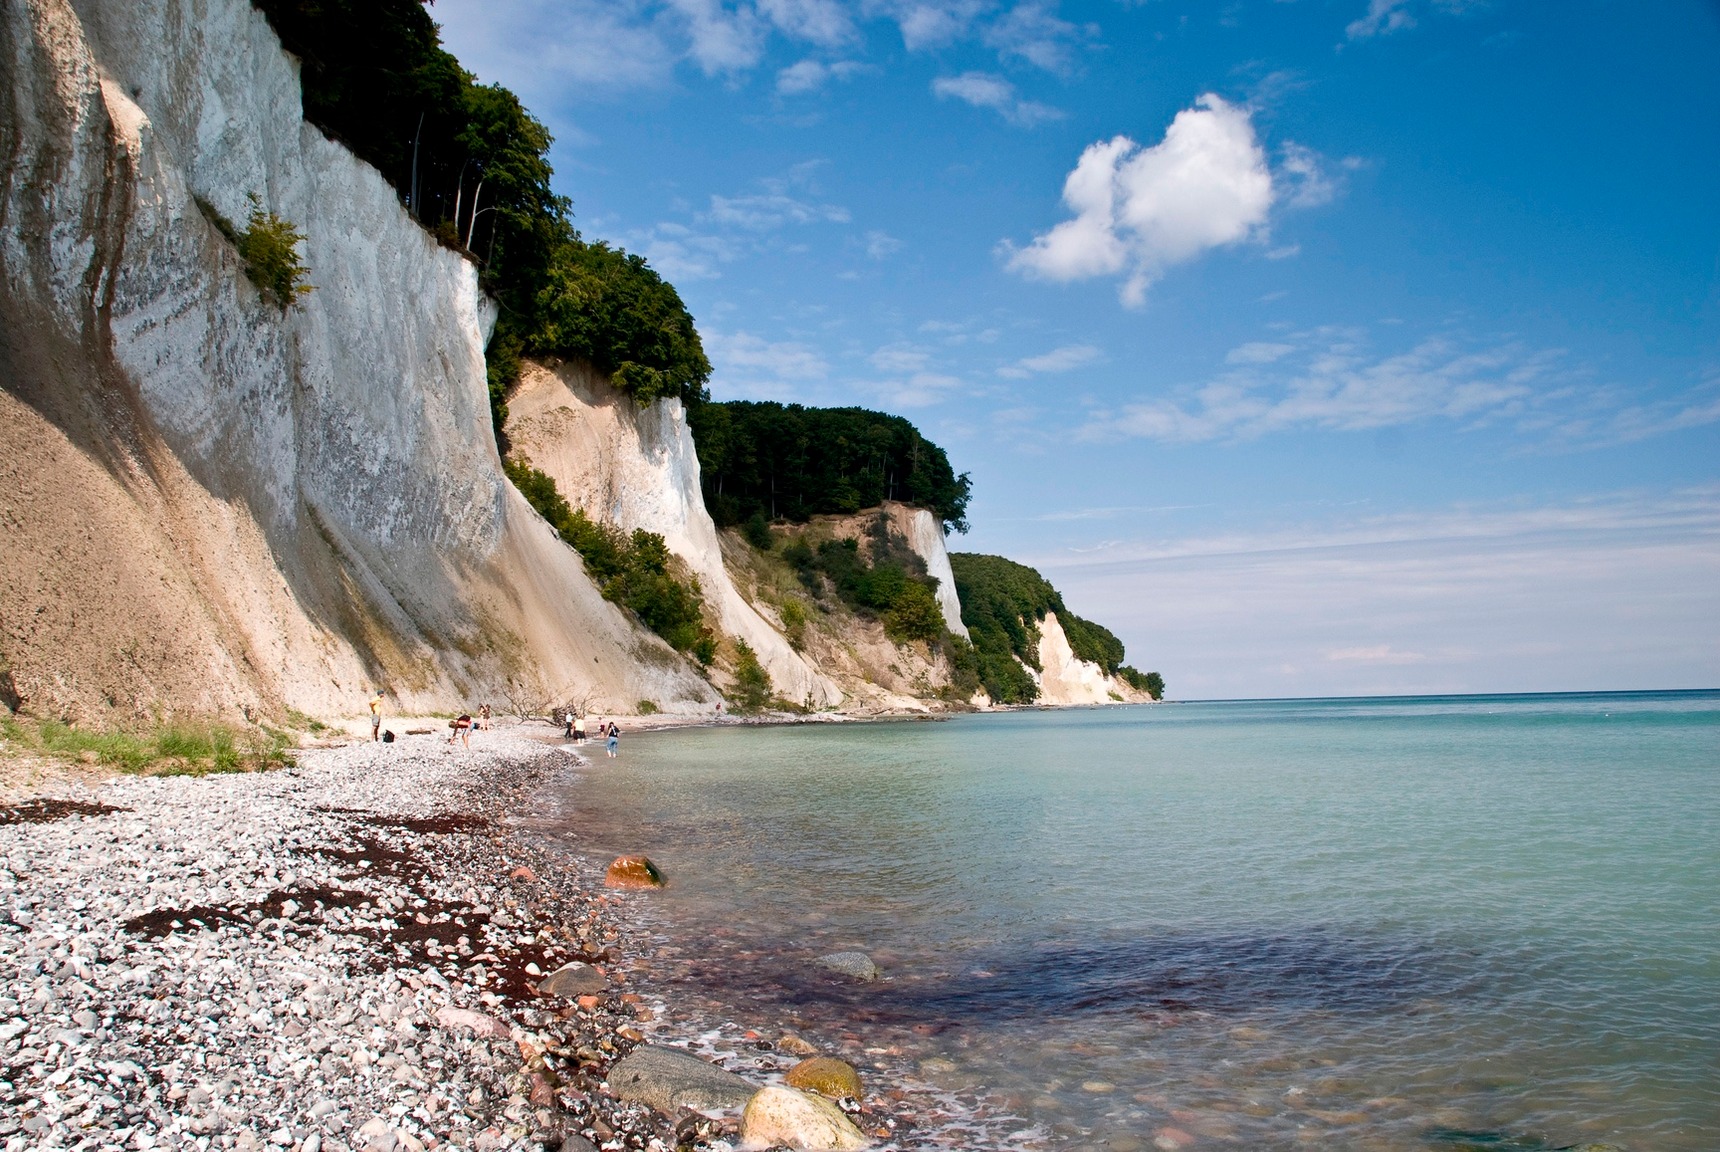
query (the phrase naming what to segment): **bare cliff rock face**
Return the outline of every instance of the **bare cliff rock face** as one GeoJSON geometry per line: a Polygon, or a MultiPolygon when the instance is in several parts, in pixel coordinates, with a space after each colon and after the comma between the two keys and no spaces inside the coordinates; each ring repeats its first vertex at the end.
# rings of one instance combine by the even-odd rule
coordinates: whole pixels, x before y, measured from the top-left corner
{"type": "Polygon", "coordinates": [[[1039,687],[1040,695],[1037,702],[1043,705],[1072,705],[1150,702],[1149,695],[1110,675],[1097,663],[1082,660],[1077,657],[1055,612],[1049,612],[1039,624],[1039,646],[1040,670],[1026,669],[1039,687]]]}
{"type": "Polygon", "coordinates": [[[640,529],[661,534],[669,548],[697,576],[707,604],[721,633],[747,641],[768,671],[778,694],[797,703],[810,701],[815,707],[835,707],[844,695],[832,680],[808,664],[738,591],[726,568],[716,528],[703,503],[698,458],[680,400],[669,399],[641,407],[586,364],[569,362],[550,367],[528,363],[516,390],[510,396],[506,435],[513,450],[553,478],[565,499],[591,516],[630,531],[640,529]]]}
{"type": "Polygon", "coordinates": [[[0,654],[28,707],[75,716],[292,707],[318,715],[354,711],[366,688],[383,681],[410,707],[444,706],[493,694],[506,680],[530,680],[626,706],[640,699],[710,704],[715,693],[670,650],[600,598],[578,561],[505,481],[489,427],[482,350],[492,315],[471,266],[418,229],[380,176],[302,120],[296,66],[248,0],[0,0],[0,654]],[[195,197],[235,221],[248,215],[247,192],[303,230],[314,291],[288,311],[261,295],[195,197]]]}

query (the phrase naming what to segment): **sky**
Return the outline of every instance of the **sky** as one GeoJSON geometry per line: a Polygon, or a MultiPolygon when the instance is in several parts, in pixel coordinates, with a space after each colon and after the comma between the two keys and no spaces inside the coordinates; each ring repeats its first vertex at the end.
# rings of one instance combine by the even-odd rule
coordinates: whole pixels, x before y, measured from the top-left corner
{"type": "Polygon", "coordinates": [[[438,0],[432,11],[450,50],[482,80],[512,87],[557,137],[551,157],[582,234],[644,253],[687,300],[713,362],[713,397],[861,405],[908,416],[973,478],[972,527],[951,549],[1000,553],[1041,569],[1073,610],[1116,631],[1136,667],[1162,671],[1173,699],[1720,687],[1720,3],[1715,0],[1234,0],[1228,3],[991,0],[438,0]]]}

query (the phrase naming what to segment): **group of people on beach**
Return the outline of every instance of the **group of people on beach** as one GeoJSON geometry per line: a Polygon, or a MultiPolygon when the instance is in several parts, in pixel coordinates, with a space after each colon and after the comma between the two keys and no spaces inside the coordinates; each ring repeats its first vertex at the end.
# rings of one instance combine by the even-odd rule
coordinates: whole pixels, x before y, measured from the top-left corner
{"type": "MultiPolygon", "coordinates": [[[[588,737],[587,717],[571,708],[566,711],[564,719],[565,727],[564,736],[583,746],[588,737]]],[[[605,741],[607,756],[615,759],[618,755],[620,729],[614,721],[600,718],[595,729],[597,736],[605,741]]]]}
{"type": "MultiPolygon", "coordinates": [[[[491,729],[493,715],[489,703],[483,703],[476,711],[463,713],[449,722],[450,734],[449,743],[462,742],[466,747],[470,747],[470,733],[474,730],[487,731],[491,729]]],[[[382,714],[387,689],[378,687],[367,703],[371,724],[373,741],[394,742],[394,733],[382,729],[382,714]]]]}
{"type": "MultiPolygon", "coordinates": [[[[462,742],[465,747],[470,747],[470,734],[473,730],[488,731],[492,725],[492,711],[489,703],[483,703],[475,713],[463,713],[448,723],[451,731],[448,743],[462,742]]],[[[384,733],[381,726],[386,689],[378,688],[368,702],[373,740],[392,742],[393,732],[384,733]]],[[[618,757],[620,729],[614,721],[605,718],[598,721],[595,730],[598,737],[604,740],[608,758],[618,757]]],[[[579,744],[584,744],[588,737],[587,718],[570,707],[565,714],[566,736],[579,744]]]]}

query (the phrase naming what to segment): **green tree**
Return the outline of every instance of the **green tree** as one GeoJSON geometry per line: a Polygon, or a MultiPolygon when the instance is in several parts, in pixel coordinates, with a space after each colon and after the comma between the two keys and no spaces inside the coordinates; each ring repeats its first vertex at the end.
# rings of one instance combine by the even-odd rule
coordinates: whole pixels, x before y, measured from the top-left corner
{"type": "Polygon", "coordinates": [[[732,700],[735,710],[744,714],[756,714],[767,707],[773,695],[773,685],[767,670],[763,668],[754,651],[744,640],[736,640],[735,645],[737,653],[732,700]]]}

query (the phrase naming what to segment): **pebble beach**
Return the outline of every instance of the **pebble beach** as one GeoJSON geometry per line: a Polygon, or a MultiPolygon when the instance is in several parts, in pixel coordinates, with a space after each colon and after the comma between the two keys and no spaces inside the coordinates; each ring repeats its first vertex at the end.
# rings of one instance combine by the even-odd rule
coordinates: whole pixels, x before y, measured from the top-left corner
{"type": "Polygon", "coordinates": [[[434,735],[302,751],[292,767],[256,774],[59,781],[0,809],[0,1147],[88,1149],[284,1149],[293,1152],[376,1152],[713,1148],[792,1142],[838,1147],[890,1141],[897,1123],[887,1099],[829,1098],[780,1086],[815,1048],[799,1036],[762,1037],[739,1026],[675,1036],[665,1004],[632,981],[624,902],[650,896],[604,889],[604,861],[544,850],[511,821],[545,782],[586,767],[581,752],[496,730],[457,747],[434,735]]]}

